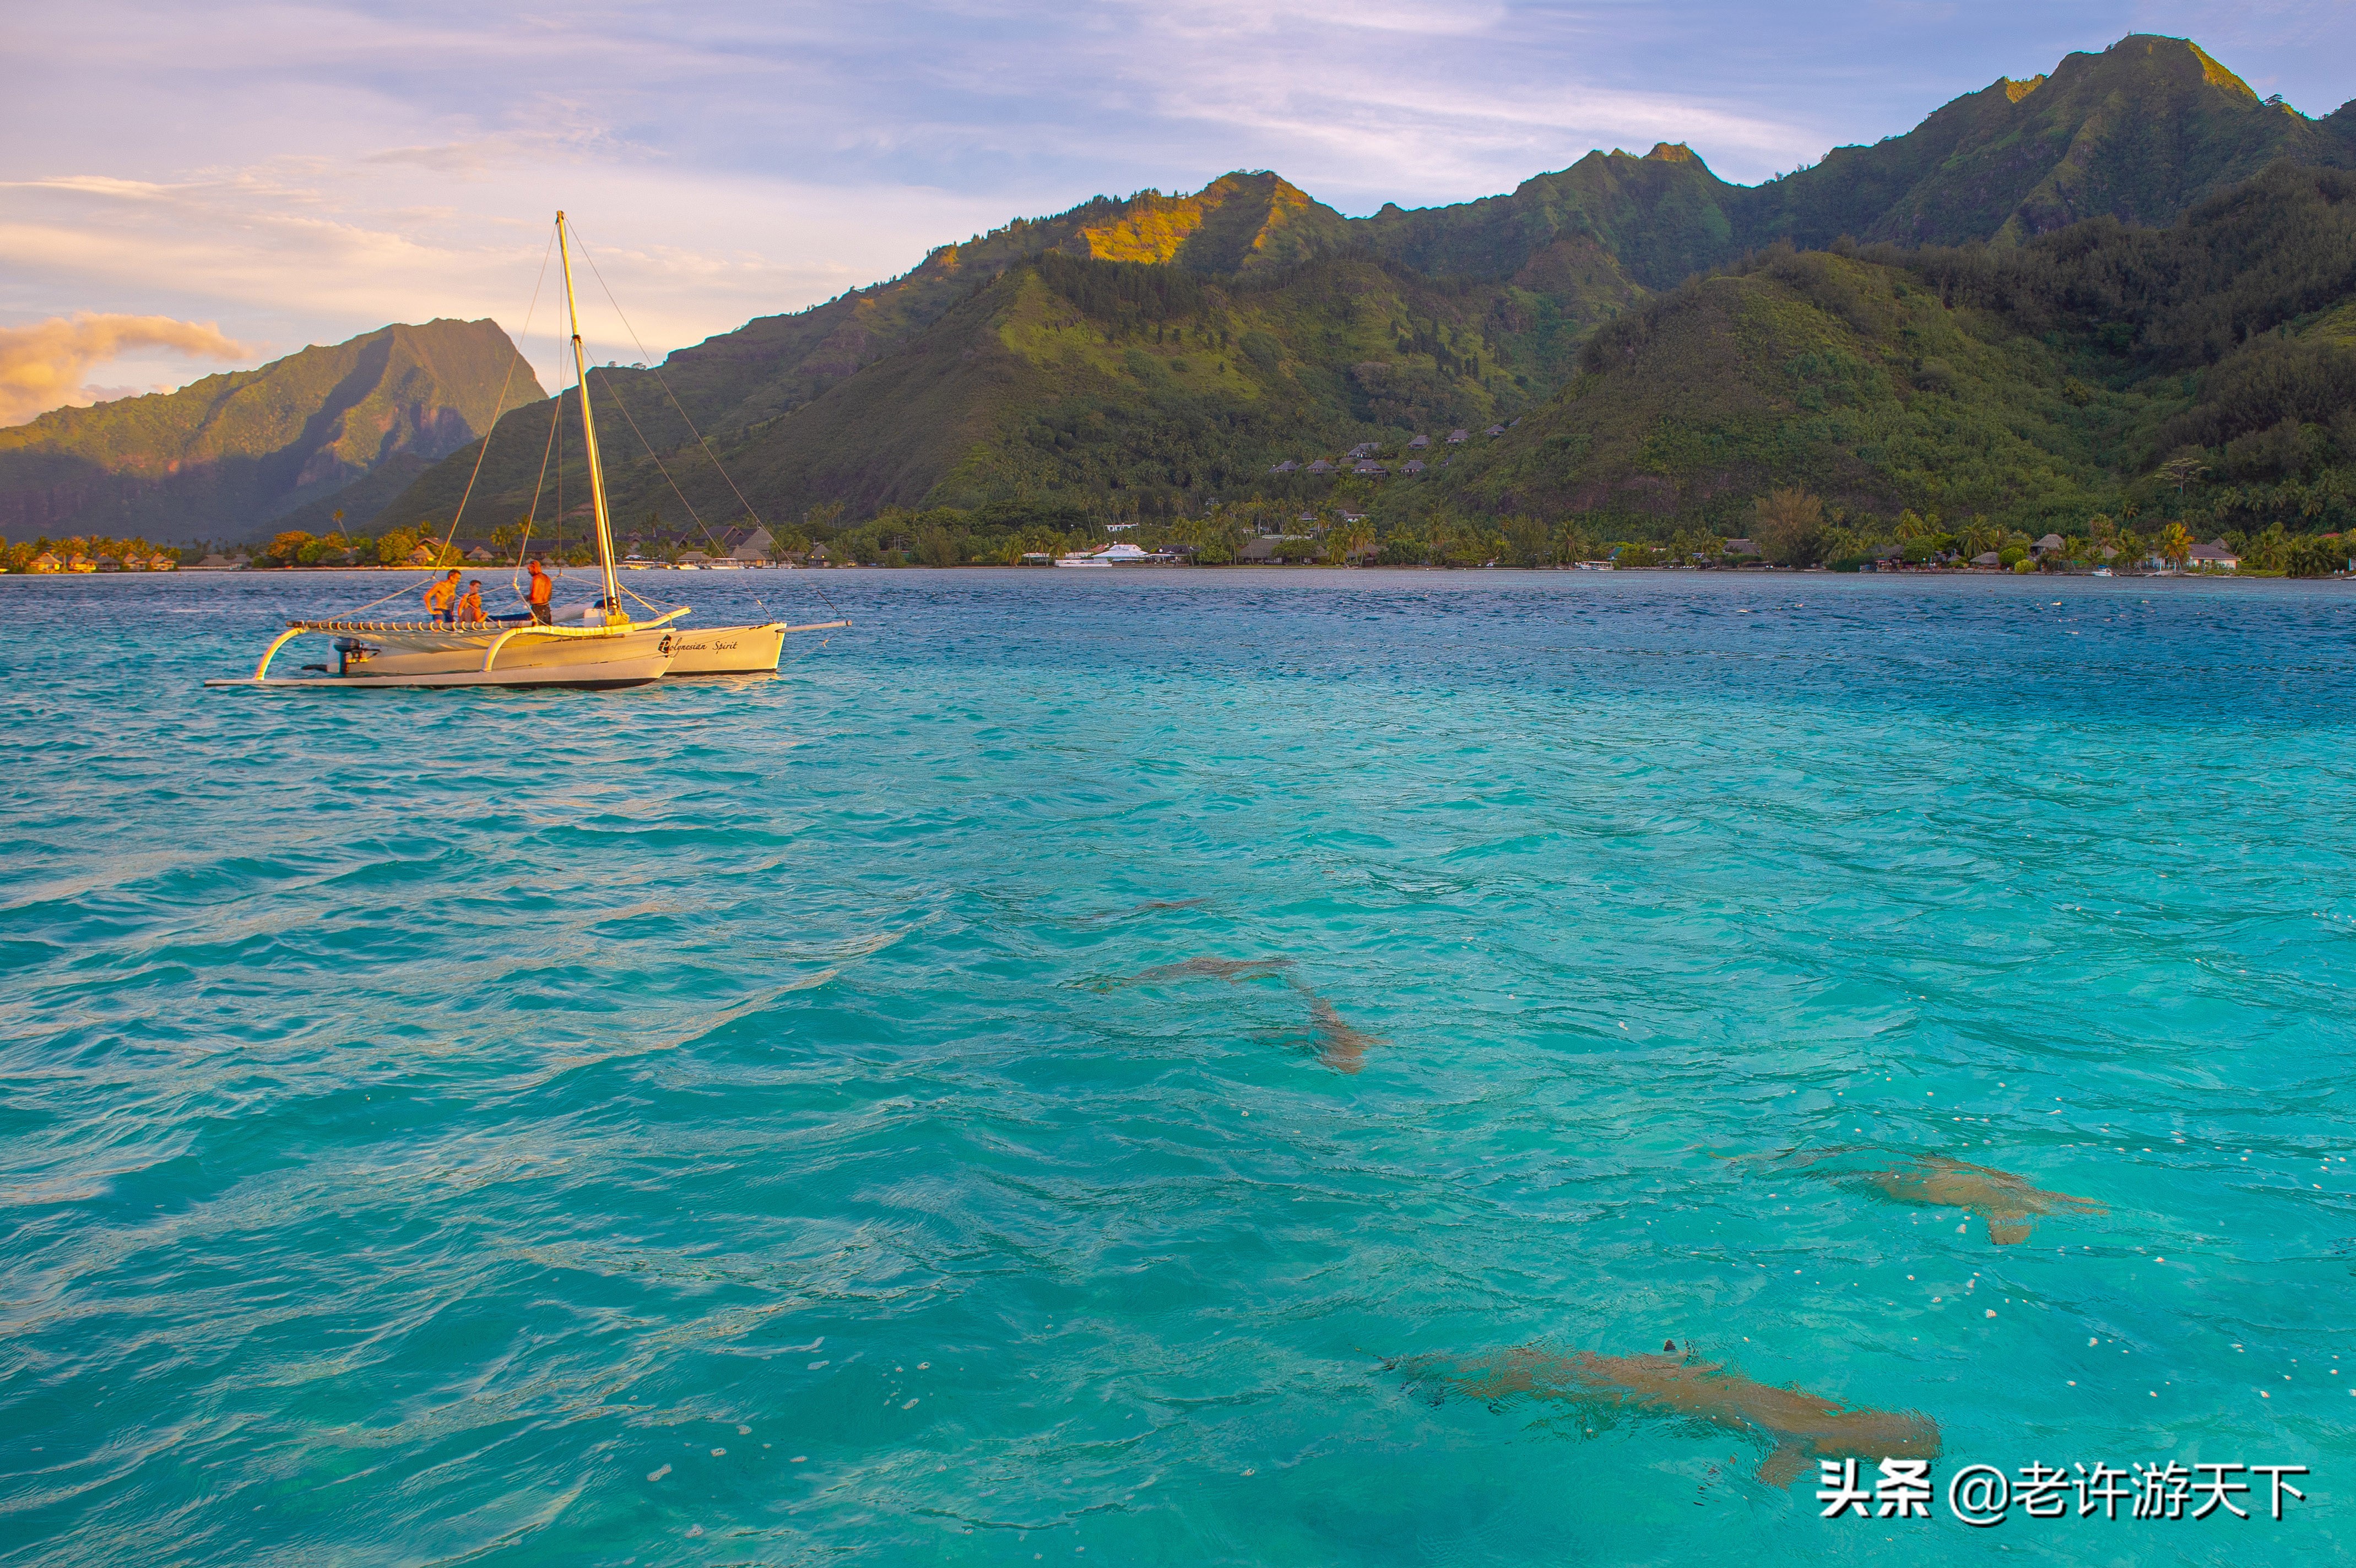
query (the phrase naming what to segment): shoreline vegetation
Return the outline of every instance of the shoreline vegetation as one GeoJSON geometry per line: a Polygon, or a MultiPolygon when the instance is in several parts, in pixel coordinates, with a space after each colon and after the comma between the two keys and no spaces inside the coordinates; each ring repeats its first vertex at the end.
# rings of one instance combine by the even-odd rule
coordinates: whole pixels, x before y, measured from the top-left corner
{"type": "MultiPolygon", "coordinates": [[[[1908,559],[1899,556],[1828,563],[1773,561],[1756,555],[1676,558],[1644,545],[1622,545],[1596,559],[1535,560],[1499,559],[1448,561],[1339,558],[1320,548],[1256,559],[1210,561],[1181,555],[1108,569],[1117,572],[1229,569],[1242,572],[1354,570],[1609,572],[1723,572],[1753,577],[1792,572],[1959,577],[2058,576],[2206,580],[2306,578],[2356,580],[2356,561],[2340,557],[2339,549],[2356,550],[2356,540],[2332,542],[2333,554],[2269,567],[2248,561],[2222,565],[2155,558],[2115,564],[2072,558],[2060,549],[1986,563],[1962,559],[1908,559]]],[[[66,576],[159,573],[409,573],[438,571],[447,567],[495,572],[512,562],[486,565],[456,557],[445,562],[376,562],[356,560],[280,560],[241,552],[228,556],[197,547],[140,559],[44,551],[44,563],[20,567],[0,553],[0,576],[66,576]]],[[[636,560],[621,563],[624,571],[736,571],[860,570],[1036,570],[1053,567],[1055,560],[927,561],[886,553],[884,559],[687,561],[636,560]]],[[[569,558],[556,564],[577,567],[594,563],[569,558]]]]}

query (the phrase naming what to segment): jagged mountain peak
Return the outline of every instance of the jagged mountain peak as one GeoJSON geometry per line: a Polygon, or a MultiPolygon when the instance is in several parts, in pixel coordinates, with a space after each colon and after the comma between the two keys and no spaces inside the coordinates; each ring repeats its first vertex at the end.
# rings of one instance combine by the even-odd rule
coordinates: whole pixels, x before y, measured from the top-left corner
{"type": "Polygon", "coordinates": [[[377,479],[371,505],[380,505],[417,473],[489,428],[503,390],[509,409],[545,396],[531,370],[495,321],[439,320],[387,325],[337,345],[310,347],[253,369],[209,375],[177,390],[55,411],[0,433],[0,529],[11,537],[84,531],[136,533],[165,539],[249,531],[264,521],[377,479]]]}
{"type": "Polygon", "coordinates": [[[1060,249],[1100,260],[1181,265],[1196,272],[1228,274],[1301,261],[1340,243],[1346,230],[1341,215],[1272,172],[1264,170],[1226,174],[1192,195],[1166,197],[1153,191],[1140,192],[1102,222],[1087,223],[1060,249]]]}

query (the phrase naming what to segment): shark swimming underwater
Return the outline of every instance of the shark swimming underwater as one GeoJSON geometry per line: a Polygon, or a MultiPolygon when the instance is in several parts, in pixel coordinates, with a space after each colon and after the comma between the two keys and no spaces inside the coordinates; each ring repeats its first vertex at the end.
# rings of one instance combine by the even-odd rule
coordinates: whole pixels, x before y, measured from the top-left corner
{"type": "Polygon", "coordinates": [[[1963,1211],[1982,1219],[1990,1243],[1999,1245],[2017,1244],[2028,1239],[2034,1215],[2061,1213],[2103,1214],[2107,1209],[2098,1201],[2040,1189],[2016,1174],[1933,1155],[1907,1156],[1891,1164],[1886,1155],[1876,1163],[1856,1164],[1856,1157],[1876,1151],[1836,1148],[1785,1157],[1782,1162],[1847,1187],[1869,1189],[1897,1203],[1963,1211]],[[1810,1169],[1836,1162],[1832,1168],[1810,1169]]]}
{"type": "Polygon", "coordinates": [[[1324,998],[1301,988],[1310,1000],[1312,1032],[1318,1043],[1320,1062],[1346,1074],[1356,1074],[1364,1070],[1365,1050],[1383,1041],[1362,1032],[1346,1023],[1324,998]]]}
{"type": "Polygon", "coordinates": [[[1528,1345],[1461,1361],[1431,1355],[1387,1361],[1386,1371],[1402,1371],[1437,1404],[1453,1393],[1501,1410],[1524,1398],[1622,1409],[1705,1424],[1771,1445],[1756,1476],[1769,1486],[1786,1487],[1818,1459],[1935,1458],[1941,1450],[1938,1427],[1925,1413],[1851,1407],[1795,1389],[1763,1385],[1719,1363],[1673,1354],[1601,1355],[1528,1345]]]}
{"type": "Polygon", "coordinates": [[[1156,900],[1145,901],[1127,910],[1101,914],[1090,918],[1098,923],[1112,923],[1148,914],[1174,912],[1206,907],[1213,901],[1206,896],[1173,900],[1156,900]]]}
{"type": "Polygon", "coordinates": [[[1290,960],[1281,958],[1251,960],[1198,957],[1151,968],[1130,978],[1130,984],[1155,984],[1178,979],[1205,977],[1224,979],[1231,983],[1248,979],[1276,976],[1290,967],[1290,960]]]}
{"type": "Polygon", "coordinates": [[[1964,1210],[1984,1220],[1989,1242],[1997,1245],[2016,1244],[2028,1239],[2033,1215],[2063,1212],[2100,1214],[2107,1211],[2100,1202],[2037,1188],[2017,1175],[1941,1157],[1926,1156],[1892,1169],[1857,1173],[1853,1179],[1877,1189],[1894,1201],[1914,1205],[1964,1210]]]}

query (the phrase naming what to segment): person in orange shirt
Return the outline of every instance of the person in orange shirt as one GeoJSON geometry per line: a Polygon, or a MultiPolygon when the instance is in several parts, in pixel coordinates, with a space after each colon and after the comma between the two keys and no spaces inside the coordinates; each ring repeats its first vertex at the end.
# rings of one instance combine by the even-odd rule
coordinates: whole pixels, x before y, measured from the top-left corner
{"type": "Polygon", "coordinates": [[[439,623],[449,622],[458,593],[459,571],[453,569],[443,578],[432,581],[424,591],[423,601],[431,620],[439,623]]]}
{"type": "Polygon", "coordinates": [[[457,624],[479,624],[485,618],[479,580],[470,580],[463,595],[458,599],[452,618],[457,624]]]}

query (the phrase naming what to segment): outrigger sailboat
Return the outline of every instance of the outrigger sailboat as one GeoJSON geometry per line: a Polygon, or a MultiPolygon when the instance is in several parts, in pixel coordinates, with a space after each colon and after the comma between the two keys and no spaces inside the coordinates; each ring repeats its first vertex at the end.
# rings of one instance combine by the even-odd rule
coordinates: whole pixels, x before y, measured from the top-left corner
{"type": "Polygon", "coordinates": [[[631,618],[619,582],[570,260],[565,214],[557,212],[555,244],[561,258],[603,597],[543,622],[524,616],[463,624],[391,619],[294,619],[268,645],[250,677],[207,680],[206,687],[394,688],[440,688],[466,687],[615,688],[648,684],[669,674],[759,673],[776,669],[785,634],[849,624],[842,620],[802,628],[781,624],[685,630],[672,624],[690,612],[685,605],[642,621],[631,618]],[[288,642],[312,632],[334,637],[337,667],[308,666],[317,676],[272,677],[270,665],[288,642]]]}

